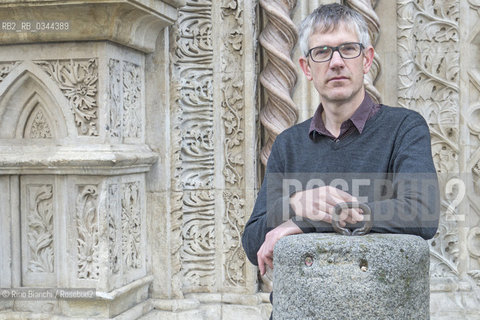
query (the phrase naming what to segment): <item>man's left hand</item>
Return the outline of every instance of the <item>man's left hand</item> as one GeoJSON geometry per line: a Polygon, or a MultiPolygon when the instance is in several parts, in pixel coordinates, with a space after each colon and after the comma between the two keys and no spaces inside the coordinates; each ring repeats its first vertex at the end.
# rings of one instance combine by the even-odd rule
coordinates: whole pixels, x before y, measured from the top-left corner
{"type": "Polygon", "coordinates": [[[264,242],[258,251],[257,254],[258,267],[262,276],[266,273],[266,264],[273,270],[273,253],[274,247],[277,241],[281,238],[285,236],[295,234],[299,234],[303,231],[290,219],[278,226],[274,229],[270,231],[266,234],[264,242]]]}

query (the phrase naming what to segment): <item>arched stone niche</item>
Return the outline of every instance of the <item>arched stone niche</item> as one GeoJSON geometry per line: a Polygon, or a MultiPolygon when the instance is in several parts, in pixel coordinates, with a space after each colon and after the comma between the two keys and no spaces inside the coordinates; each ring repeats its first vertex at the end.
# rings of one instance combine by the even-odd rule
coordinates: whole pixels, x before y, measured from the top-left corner
{"type": "Polygon", "coordinates": [[[1,98],[0,101],[0,139],[61,139],[68,136],[67,123],[66,118],[54,95],[50,93],[46,85],[37,77],[31,72],[26,70],[20,75],[14,79],[4,91],[0,93],[1,98]]]}

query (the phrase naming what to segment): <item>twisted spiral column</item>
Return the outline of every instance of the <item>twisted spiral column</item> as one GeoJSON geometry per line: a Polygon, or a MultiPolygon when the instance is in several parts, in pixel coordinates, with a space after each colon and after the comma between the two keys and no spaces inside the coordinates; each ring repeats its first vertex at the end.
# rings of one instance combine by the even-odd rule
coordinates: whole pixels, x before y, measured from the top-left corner
{"type": "MultiPolygon", "coordinates": [[[[379,18],[374,9],[376,5],[377,1],[375,0],[345,0],[344,3],[355,10],[362,14],[368,25],[369,32],[371,40],[373,46],[375,46],[378,40],[380,32],[380,25],[379,18]]],[[[373,62],[373,63],[369,72],[365,77],[365,82],[366,90],[377,103],[380,103],[381,99],[379,91],[375,88],[374,84],[379,75],[381,68],[380,60],[376,51],[373,62]]]]}
{"type": "Polygon", "coordinates": [[[294,64],[291,58],[291,52],[295,45],[297,40],[297,29],[290,17],[290,13],[296,5],[297,0],[260,0],[260,5],[264,11],[268,19],[267,23],[259,38],[260,43],[267,57],[267,62],[260,76],[260,82],[263,88],[267,98],[264,106],[260,112],[260,120],[265,129],[265,139],[260,157],[263,164],[266,165],[274,141],[277,135],[287,128],[296,123],[298,117],[296,106],[291,97],[292,91],[295,85],[297,78],[294,64]]]}

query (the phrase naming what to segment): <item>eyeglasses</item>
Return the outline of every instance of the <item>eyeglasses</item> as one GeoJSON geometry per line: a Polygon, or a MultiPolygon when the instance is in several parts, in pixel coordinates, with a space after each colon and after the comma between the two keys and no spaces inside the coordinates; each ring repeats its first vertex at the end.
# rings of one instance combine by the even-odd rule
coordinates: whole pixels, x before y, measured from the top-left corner
{"type": "Polygon", "coordinates": [[[309,54],[311,58],[314,62],[320,63],[318,62],[325,62],[331,60],[334,52],[338,51],[340,55],[343,59],[352,59],[358,57],[361,53],[362,49],[364,48],[362,44],[354,42],[350,42],[348,43],[344,43],[340,45],[335,47],[327,46],[320,46],[312,48],[307,52],[307,58],[309,54]]]}

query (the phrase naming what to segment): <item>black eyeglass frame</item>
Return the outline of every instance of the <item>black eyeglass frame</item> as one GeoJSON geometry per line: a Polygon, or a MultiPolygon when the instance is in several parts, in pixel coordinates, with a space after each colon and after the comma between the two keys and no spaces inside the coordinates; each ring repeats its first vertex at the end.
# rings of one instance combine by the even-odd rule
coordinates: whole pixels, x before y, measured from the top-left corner
{"type": "Polygon", "coordinates": [[[337,51],[342,59],[354,59],[360,56],[364,48],[365,48],[362,43],[358,42],[347,42],[334,47],[325,45],[314,47],[310,49],[309,50],[307,54],[307,58],[309,55],[313,62],[320,63],[329,61],[332,59],[334,52],[336,52],[337,51]],[[350,44],[360,45],[360,49],[358,55],[354,57],[343,57],[343,56],[340,50],[341,47],[347,45],[352,45],[350,44]],[[329,58],[325,60],[318,61],[314,59],[311,53],[314,50],[320,48],[324,48],[327,47],[331,49],[332,50],[329,58]]]}

